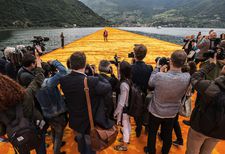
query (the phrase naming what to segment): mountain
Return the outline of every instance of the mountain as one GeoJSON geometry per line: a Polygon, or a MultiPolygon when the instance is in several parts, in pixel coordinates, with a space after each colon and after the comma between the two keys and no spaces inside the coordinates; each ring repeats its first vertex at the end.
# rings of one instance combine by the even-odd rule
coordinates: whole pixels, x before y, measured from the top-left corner
{"type": "Polygon", "coordinates": [[[46,26],[59,26],[57,27],[66,26],[72,26],[75,24],[78,26],[100,26],[106,24],[106,20],[95,13],[89,8],[81,2],[77,0],[0,0],[0,27],[15,27],[13,26],[22,27],[28,27],[35,26],[33,27],[46,26]]]}
{"type": "Polygon", "coordinates": [[[225,28],[225,12],[224,14],[225,6],[225,1],[223,0],[189,0],[188,3],[187,3],[182,6],[178,8],[174,8],[165,12],[155,15],[152,18],[152,23],[157,26],[160,25],[168,25],[172,26],[189,27],[218,27],[225,28]]]}
{"type": "Polygon", "coordinates": [[[100,15],[110,21],[117,25],[122,26],[165,26],[204,27],[225,27],[225,13],[224,15],[225,1],[223,0],[80,0],[100,15]]]}

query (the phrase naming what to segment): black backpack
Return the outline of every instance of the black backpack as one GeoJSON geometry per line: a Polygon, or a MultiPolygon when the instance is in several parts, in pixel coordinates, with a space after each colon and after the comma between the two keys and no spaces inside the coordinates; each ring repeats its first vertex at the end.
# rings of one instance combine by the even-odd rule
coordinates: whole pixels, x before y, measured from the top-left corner
{"type": "Polygon", "coordinates": [[[143,115],[144,107],[144,101],[145,95],[139,87],[131,82],[132,81],[126,81],[126,84],[127,82],[130,88],[129,93],[129,95],[128,106],[126,110],[127,114],[133,117],[141,117],[139,116],[143,115]]]}
{"type": "Polygon", "coordinates": [[[15,107],[16,109],[16,118],[13,120],[9,120],[6,113],[2,112],[0,112],[0,120],[6,127],[6,133],[9,139],[9,141],[13,146],[15,150],[22,154],[25,153],[29,152],[31,150],[40,148],[39,147],[41,142],[41,138],[40,134],[34,124],[29,121],[29,119],[25,118],[23,114],[23,112],[22,105],[20,104],[15,107]]]}

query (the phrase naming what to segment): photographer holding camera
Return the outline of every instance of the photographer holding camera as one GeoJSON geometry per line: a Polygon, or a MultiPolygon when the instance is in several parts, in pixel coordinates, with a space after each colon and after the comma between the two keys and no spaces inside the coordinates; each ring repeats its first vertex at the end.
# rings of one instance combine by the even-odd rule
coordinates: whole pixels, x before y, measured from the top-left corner
{"type": "Polygon", "coordinates": [[[59,61],[55,60],[50,60],[46,63],[42,62],[42,68],[44,69],[45,73],[44,72],[45,77],[44,81],[41,86],[41,89],[37,92],[36,97],[40,105],[44,117],[48,123],[50,125],[52,134],[54,149],[54,154],[61,154],[60,150],[62,143],[63,134],[67,123],[67,110],[65,102],[58,88],[59,80],[67,74],[67,70],[66,69],[59,61]]]}
{"type": "Polygon", "coordinates": [[[195,38],[195,35],[190,35],[192,36],[186,36],[184,40],[182,41],[185,42],[185,43],[182,49],[184,49],[184,50],[188,56],[188,54],[189,54],[193,47],[193,43],[196,42],[194,38],[195,38]]]}
{"type": "Polygon", "coordinates": [[[198,49],[200,49],[200,50],[197,55],[196,57],[197,61],[204,61],[205,59],[203,55],[203,54],[208,52],[211,48],[212,50],[215,49],[220,42],[220,40],[221,39],[217,38],[217,33],[215,31],[211,31],[209,34],[209,36],[203,36],[200,40],[197,45],[198,49]]]}
{"type": "Polygon", "coordinates": [[[195,107],[192,113],[191,120],[191,128],[189,129],[186,154],[211,153],[217,143],[221,140],[225,140],[225,100],[225,67],[224,65],[220,73],[220,76],[215,79],[211,80],[205,79],[207,75],[210,71],[214,70],[218,62],[217,58],[217,54],[215,53],[213,58],[210,58],[208,63],[197,72],[192,75],[191,82],[194,87],[201,95],[199,99],[199,103],[195,107]]]}
{"type": "Polygon", "coordinates": [[[114,92],[114,97],[119,90],[119,85],[120,85],[119,81],[116,77],[113,72],[113,69],[111,65],[110,61],[106,60],[101,60],[99,64],[99,72],[98,76],[100,80],[100,81],[110,83],[112,90],[105,95],[104,100],[105,107],[107,116],[108,117],[112,120],[114,120],[114,116],[113,116],[116,105],[116,101],[113,101],[113,94],[114,92]]]}
{"type": "Polygon", "coordinates": [[[147,147],[145,153],[156,154],[156,137],[158,130],[161,124],[161,132],[163,143],[162,154],[168,154],[170,150],[172,143],[172,133],[174,125],[175,120],[181,105],[181,101],[189,85],[190,81],[190,73],[182,73],[182,68],[187,60],[187,54],[183,50],[179,50],[172,53],[169,64],[170,68],[168,72],[166,72],[168,66],[166,65],[162,66],[157,63],[157,67],[153,72],[149,81],[149,86],[154,88],[154,94],[152,99],[148,108],[150,114],[149,123],[149,130],[147,147]]]}
{"type": "Polygon", "coordinates": [[[113,92],[116,92],[116,88],[117,88],[119,82],[115,75],[114,74],[113,69],[111,65],[110,61],[105,60],[101,60],[99,66],[99,75],[107,80],[108,80],[112,87],[113,92]]]}
{"type": "MultiPolygon", "coordinates": [[[[209,72],[208,73],[206,77],[207,80],[213,80],[219,76],[224,64],[225,64],[225,40],[222,40],[218,46],[213,50],[209,50],[207,53],[203,54],[203,57],[206,59],[213,58],[215,54],[216,52],[217,54],[217,62],[215,67],[209,72]]],[[[206,62],[202,62],[202,65],[201,63],[200,68],[205,66],[209,64],[209,60],[204,61],[206,62]]]]}
{"type": "MultiPolygon", "coordinates": [[[[144,61],[143,60],[145,57],[147,53],[147,49],[144,45],[140,44],[135,44],[133,55],[134,60],[135,58],[135,62],[132,66],[132,68],[131,75],[132,73],[132,78],[131,78],[133,83],[138,86],[145,95],[146,96],[147,96],[148,82],[149,79],[153,70],[152,66],[150,65],[146,65],[144,61]]],[[[136,136],[139,137],[140,137],[142,128],[143,118],[144,117],[135,117],[136,127],[136,136]]],[[[128,57],[131,57],[132,55],[133,54],[129,54],[128,57]]]]}

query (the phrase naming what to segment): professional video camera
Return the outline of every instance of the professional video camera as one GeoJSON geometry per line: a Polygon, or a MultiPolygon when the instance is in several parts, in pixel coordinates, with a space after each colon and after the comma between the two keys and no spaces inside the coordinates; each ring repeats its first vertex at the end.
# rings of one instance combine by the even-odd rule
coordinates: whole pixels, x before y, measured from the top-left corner
{"type": "Polygon", "coordinates": [[[31,46],[27,46],[27,50],[33,53],[34,55],[35,50],[37,51],[39,55],[43,55],[43,53],[45,50],[45,46],[44,42],[50,41],[49,40],[49,38],[47,37],[38,36],[34,36],[34,40],[32,40],[30,41],[34,44],[31,46]]]}
{"type": "Polygon", "coordinates": [[[115,53],[114,60],[110,61],[110,63],[116,65],[114,66],[118,67],[120,62],[119,59],[121,57],[116,56],[118,55],[116,54],[115,53]]]}

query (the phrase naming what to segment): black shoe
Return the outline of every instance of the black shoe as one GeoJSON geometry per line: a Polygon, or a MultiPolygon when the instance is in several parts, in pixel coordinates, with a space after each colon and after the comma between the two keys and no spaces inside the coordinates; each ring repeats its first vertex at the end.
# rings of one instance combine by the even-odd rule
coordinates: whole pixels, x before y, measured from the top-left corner
{"type": "Polygon", "coordinates": [[[141,131],[143,130],[139,129],[136,128],[135,132],[136,130],[136,136],[138,139],[141,135],[141,131]]]}
{"type": "Polygon", "coordinates": [[[181,141],[175,140],[177,141],[173,141],[173,145],[178,146],[183,146],[183,141],[181,141]]]}
{"type": "Polygon", "coordinates": [[[67,143],[64,141],[62,141],[61,146],[62,147],[67,143]]]}
{"type": "Polygon", "coordinates": [[[66,152],[60,152],[60,154],[66,154],[66,152]]]}
{"type": "Polygon", "coordinates": [[[145,154],[149,154],[149,151],[147,146],[145,146],[144,149],[145,154]]]}
{"type": "Polygon", "coordinates": [[[141,135],[142,130],[142,126],[140,127],[136,127],[135,132],[136,132],[136,136],[138,139],[141,135]]]}
{"type": "Polygon", "coordinates": [[[183,120],[183,123],[188,126],[190,126],[190,121],[186,120],[183,120]]]}

